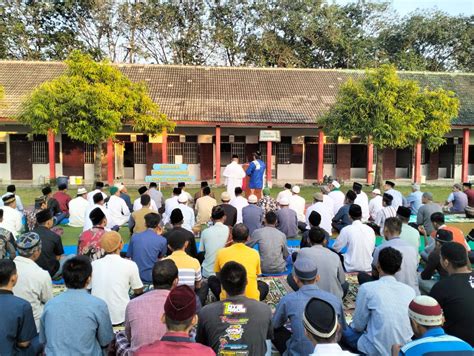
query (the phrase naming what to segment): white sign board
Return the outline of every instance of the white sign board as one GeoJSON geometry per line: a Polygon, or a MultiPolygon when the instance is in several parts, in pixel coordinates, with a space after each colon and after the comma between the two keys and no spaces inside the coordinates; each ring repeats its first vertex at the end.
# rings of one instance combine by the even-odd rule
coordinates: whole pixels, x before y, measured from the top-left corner
{"type": "Polygon", "coordinates": [[[280,132],[279,130],[261,130],[259,136],[259,141],[266,141],[279,142],[281,141],[281,137],[280,132]]]}

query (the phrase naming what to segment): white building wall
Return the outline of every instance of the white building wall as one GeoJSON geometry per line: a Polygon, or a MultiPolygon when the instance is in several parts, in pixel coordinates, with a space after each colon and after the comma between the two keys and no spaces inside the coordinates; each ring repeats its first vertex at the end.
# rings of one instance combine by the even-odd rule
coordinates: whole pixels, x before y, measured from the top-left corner
{"type": "Polygon", "coordinates": [[[93,182],[94,180],[94,164],[84,164],[84,179],[88,182],[93,182]]]}
{"type": "Polygon", "coordinates": [[[336,165],[334,164],[324,164],[323,167],[323,177],[324,175],[329,176],[336,177],[336,165]]]}
{"type": "Polygon", "coordinates": [[[277,174],[276,179],[279,180],[298,181],[303,179],[303,175],[304,165],[302,164],[278,164],[277,167],[277,174]]]}
{"type": "Polygon", "coordinates": [[[5,142],[7,143],[6,148],[6,157],[7,162],[5,163],[0,164],[0,181],[1,183],[5,183],[11,181],[10,159],[10,146],[9,142],[10,142],[8,133],[4,132],[0,132],[0,142],[5,142]]]}
{"type": "MultiPolygon", "coordinates": [[[[189,164],[188,167],[188,171],[190,176],[194,176],[196,181],[200,181],[200,164],[189,164]]],[[[222,178],[222,175],[221,176],[222,178]]]]}
{"type": "Polygon", "coordinates": [[[351,179],[362,179],[366,178],[367,175],[366,168],[351,168],[350,171],[350,175],[351,179]]]}
{"type": "Polygon", "coordinates": [[[134,179],[140,181],[144,181],[147,174],[146,169],[146,164],[134,164],[134,179]]]}

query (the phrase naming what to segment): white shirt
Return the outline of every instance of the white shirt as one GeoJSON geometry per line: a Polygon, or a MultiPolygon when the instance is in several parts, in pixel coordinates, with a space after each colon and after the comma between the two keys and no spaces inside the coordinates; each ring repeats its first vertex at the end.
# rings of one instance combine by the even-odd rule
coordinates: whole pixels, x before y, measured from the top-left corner
{"type": "Polygon", "coordinates": [[[81,196],[72,199],[69,203],[69,210],[70,214],[69,219],[69,226],[76,227],[83,227],[85,222],[85,214],[89,206],[89,201],[81,196]]]}
{"type": "Polygon", "coordinates": [[[332,210],[328,210],[324,203],[325,202],[317,202],[312,205],[306,210],[306,223],[308,227],[310,226],[309,219],[310,214],[314,211],[315,211],[321,215],[321,222],[319,226],[323,229],[330,235],[332,235],[332,224],[331,226],[332,219],[334,215],[332,210]]]}
{"type": "Polygon", "coordinates": [[[230,201],[230,205],[234,206],[237,210],[237,214],[236,225],[237,223],[241,223],[243,222],[242,213],[242,209],[247,206],[249,205],[247,199],[241,196],[239,196],[234,198],[230,201]]]}
{"type": "Polygon", "coordinates": [[[109,211],[109,215],[112,221],[110,225],[114,226],[116,225],[121,226],[128,222],[130,218],[130,211],[125,201],[121,198],[115,195],[112,195],[107,203],[107,210],[109,211]]]}
{"type": "Polygon", "coordinates": [[[241,165],[237,161],[233,161],[227,165],[223,172],[223,176],[225,177],[225,182],[227,189],[228,194],[230,195],[231,199],[235,198],[235,187],[242,187],[242,181],[246,174],[241,165]]]}
{"type": "MultiPolygon", "coordinates": [[[[133,204],[133,211],[137,211],[141,209],[143,207],[141,203],[141,197],[140,197],[136,199],[133,204]]],[[[151,198],[150,206],[150,210],[152,210],[158,213],[158,209],[156,204],[154,200],[152,199],[151,198]]]]}
{"type": "Polygon", "coordinates": [[[334,215],[336,215],[340,208],[344,205],[345,195],[339,190],[334,190],[329,193],[328,194],[329,197],[332,198],[334,205],[334,211],[333,209],[334,215]]]}
{"type": "Polygon", "coordinates": [[[362,221],[366,223],[369,219],[370,214],[369,213],[369,203],[368,198],[365,192],[361,191],[361,193],[357,195],[357,197],[354,202],[354,204],[356,204],[360,206],[362,211],[362,221]]]}
{"type": "Polygon", "coordinates": [[[180,203],[177,208],[179,208],[181,211],[183,215],[183,223],[182,227],[187,230],[193,233],[192,229],[194,226],[196,221],[195,220],[195,214],[193,209],[186,205],[180,203]]]}
{"type": "Polygon", "coordinates": [[[2,227],[3,227],[11,232],[15,236],[13,237],[17,237],[21,231],[23,227],[22,222],[22,215],[18,210],[14,209],[9,206],[4,206],[0,209],[3,209],[3,216],[2,227]]]}
{"type": "Polygon", "coordinates": [[[13,288],[14,295],[24,299],[31,304],[37,329],[39,330],[40,318],[43,312],[44,306],[46,302],[53,298],[52,291],[52,281],[48,272],[40,267],[31,259],[20,256],[16,256],[14,262],[16,266],[18,277],[17,283],[13,288]]]}
{"type": "Polygon", "coordinates": [[[148,196],[149,194],[152,200],[155,204],[158,209],[163,205],[163,196],[162,192],[153,187],[148,190],[148,196]]]}
{"type": "Polygon", "coordinates": [[[129,293],[129,289],[139,289],[143,287],[143,283],[140,279],[138,267],[135,262],[123,258],[116,254],[109,254],[98,260],[92,262],[93,271],[91,285],[91,294],[105,301],[109,309],[111,320],[113,325],[119,324],[125,322],[125,312],[127,304],[130,300],[129,293]]]}
{"type": "Polygon", "coordinates": [[[375,222],[380,228],[380,234],[383,235],[385,220],[391,217],[396,217],[396,211],[393,206],[387,206],[385,207],[384,207],[378,212],[376,217],[375,222]]]}
{"type": "Polygon", "coordinates": [[[186,205],[189,207],[193,207],[194,205],[194,199],[192,195],[188,192],[184,190],[182,190],[182,194],[185,194],[186,195],[188,200],[187,201],[186,205]]]}
{"type": "Polygon", "coordinates": [[[95,189],[95,190],[88,193],[87,194],[87,199],[89,203],[89,205],[94,205],[93,196],[97,193],[101,192],[104,199],[104,201],[107,197],[107,195],[99,189],[95,189]]]}
{"type": "Polygon", "coordinates": [[[369,203],[369,212],[371,219],[375,221],[377,214],[383,207],[383,199],[381,195],[377,195],[377,196],[371,199],[369,203]]]}
{"type": "Polygon", "coordinates": [[[305,222],[306,218],[305,217],[305,211],[306,203],[304,198],[296,194],[293,194],[289,199],[289,208],[295,211],[297,215],[297,218],[299,222],[305,222]]]}
{"type": "Polygon", "coordinates": [[[344,254],[344,264],[347,272],[363,271],[367,272],[371,271],[372,256],[375,246],[375,234],[372,228],[364,224],[359,220],[355,220],[352,224],[347,226],[342,229],[332,248],[339,252],[343,247],[347,246],[347,250],[344,254]]]}
{"type": "MultiPolygon", "coordinates": [[[[19,196],[15,194],[16,205],[16,209],[21,212],[25,211],[24,210],[24,209],[20,196],[19,196]]],[[[6,196],[14,194],[10,192],[8,192],[1,196],[0,203],[0,207],[4,207],[3,198],[6,196]]]]}
{"type": "Polygon", "coordinates": [[[178,208],[179,204],[178,200],[178,196],[173,196],[170,198],[166,199],[165,204],[165,211],[163,217],[163,223],[166,224],[170,221],[170,217],[172,212],[175,208],[178,208]]]}
{"type": "Polygon", "coordinates": [[[308,356],[341,356],[358,355],[352,353],[348,351],[344,351],[337,343],[333,343],[329,344],[318,344],[316,345],[313,353],[308,356]]]}
{"type": "Polygon", "coordinates": [[[90,213],[96,208],[100,208],[103,212],[107,220],[107,225],[106,230],[109,231],[111,226],[112,227],[114,226],[109,224],[113,223],[111,218],[110,218],[108,210],[105,206],[96,204],[94,205],[89,207],[86,211],[84,218],[84,224],[83,231],[85,231],[93,227],[93,223],[89,217],[90,213]]]}
{"type": "Polygon", "coordinates": [[[290,189],[284,189],[284,190],[279,192],[276,199],[276,200],[279,204],[282,198],[287,197],[289,199],[292,195],[292,193],[290,189]]]}
{"type": "Polygon", "coordinates": [[[331,221],[335,214],[334,211],[334,202],[332,198],[328,195],[327,194],[323,194],[323,202],[324,206],[328,209],[331,216],[331,221]]]}
{"type": "Polygon", "coordinates": [[[403,200],[404,198],[402,194],[398,190],[392,189],[388,189],[390,190],[385,191],[385,193],[390,194],[393,198],[392,204],[391,205],[395,210],[396,211],[397,210],[399,206],[403,206],[403,200]]]}

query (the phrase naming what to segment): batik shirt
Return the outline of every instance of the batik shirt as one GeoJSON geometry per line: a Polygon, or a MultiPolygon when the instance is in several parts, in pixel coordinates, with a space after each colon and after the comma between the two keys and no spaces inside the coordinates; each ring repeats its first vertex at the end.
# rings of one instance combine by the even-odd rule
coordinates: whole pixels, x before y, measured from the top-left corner
{"type": "Polygon", "coordinates": [[[275,199],[274,199],[270,196],[264,196],[258,201],[257,206],[261,207],[264,211],[264,214],[268,213],[270,211],[276,212],[279,208],[277,203],[275,199]]]}
{"type": "Polygon", "coordinates": [[[90,229],[83,232],[80,236],[78,246],[78,255],[85,255],[91,258],[92,261],[97,260],[101,258],[105,255],[105,251],[100,247],[100,241],[102,236],[105,232],[104,228],[95,226],[90,229]]]}

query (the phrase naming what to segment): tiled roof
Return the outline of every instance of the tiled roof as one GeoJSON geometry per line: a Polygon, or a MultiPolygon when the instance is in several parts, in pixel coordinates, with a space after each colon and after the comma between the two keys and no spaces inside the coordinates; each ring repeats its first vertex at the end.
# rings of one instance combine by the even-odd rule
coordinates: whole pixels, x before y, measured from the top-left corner
{"type": "MultiPolygon", "coordinates": [[[[222,123],[279,124],[313,124],[334,102],[338,87],[350,77],[361,77],[364,71],[293,69],[272,69],[180,66],[136,65],[119,65],[120,70],[132,80],[145,82],[153,99],[160,105],[162,111],[175,121],[182,121],[222,123]]],[[[0,84],[4,86],[6,94],[5,103],[0,109],[0,117],[11,118],[17,114],[21,100],[36,86],[61,74],[65,67],[63,63],[39,62],[0,61],[0,84]]],[[[433,88],[441,87],[455,91],[461,100],[460,116],[455,120],[455,124],[474,125],[474,74],[469,74],[401,72],[402,77],[419,80],[422,86],[433,88]]]]}

